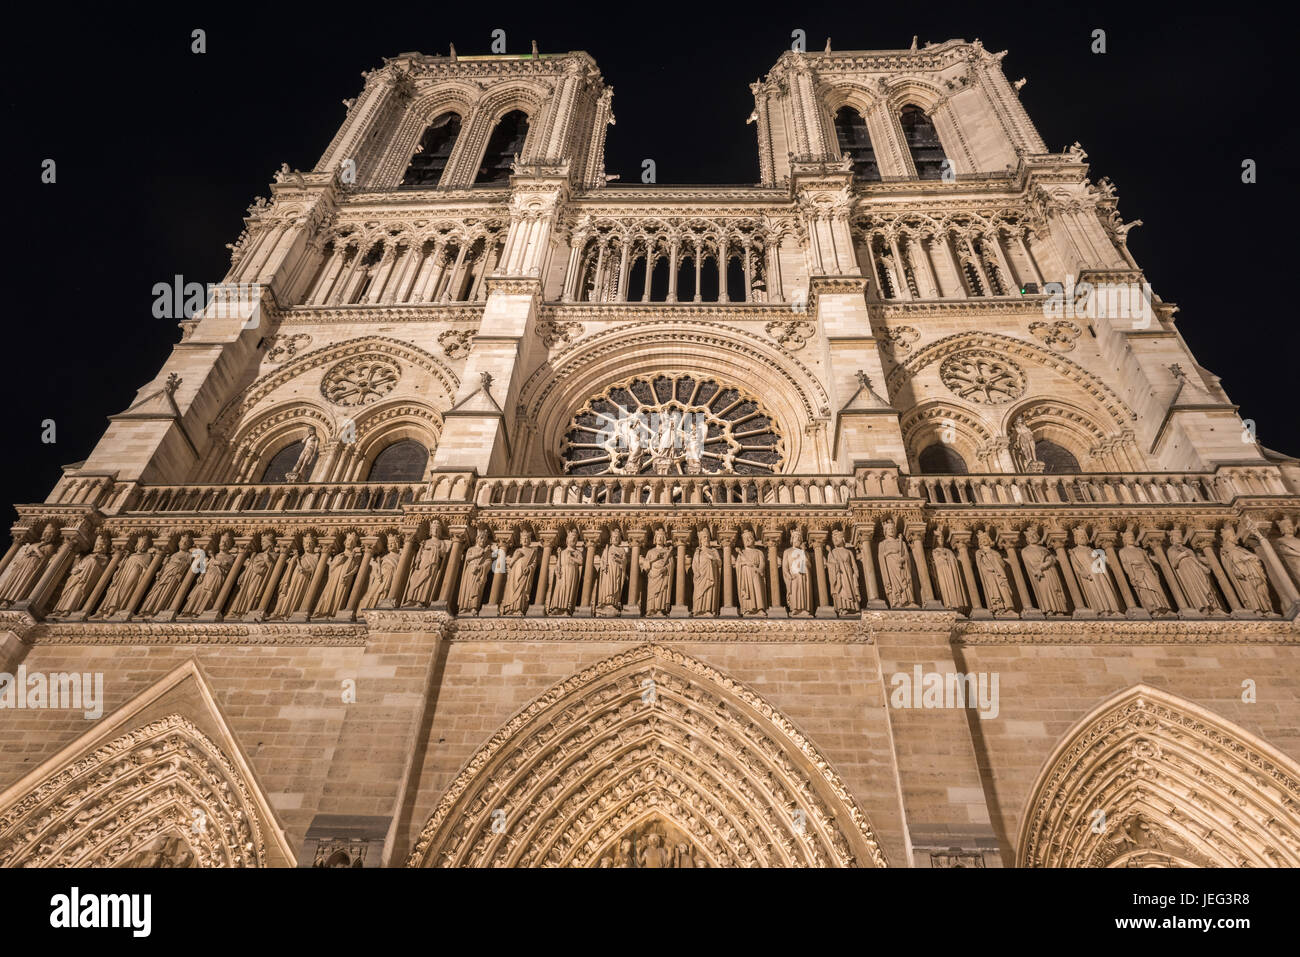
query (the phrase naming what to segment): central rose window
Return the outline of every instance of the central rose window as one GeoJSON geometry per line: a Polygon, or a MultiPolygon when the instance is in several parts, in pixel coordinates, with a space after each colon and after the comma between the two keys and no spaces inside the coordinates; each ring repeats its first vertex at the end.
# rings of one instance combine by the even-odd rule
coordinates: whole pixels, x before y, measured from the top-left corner
{"type": "Polygon", "coordinates": [[[771,474],[780,467],[785,449],[772,416],[751,396],[734,387],[687,374],[632,378],[592,398],[574,417],[561,450],[565,473],[577,475],[685,475],[710,473],[771,474]]]}

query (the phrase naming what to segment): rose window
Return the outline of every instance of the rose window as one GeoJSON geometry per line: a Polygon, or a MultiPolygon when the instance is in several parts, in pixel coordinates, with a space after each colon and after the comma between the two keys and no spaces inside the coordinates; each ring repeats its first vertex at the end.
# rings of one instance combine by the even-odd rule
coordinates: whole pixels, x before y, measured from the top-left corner
{"type": "Polygon", "coordinates": [[[783,458],[783,443],[772,416],[753,397],[733,387],[686,374],[637,377],[614,386],[589,400],[573,419],[560,452],[567,475],[629,475],[646,474],[683,475],[708,473],[771,474],[778,470],[783,458]]]}
{"type": "Polygon", "coordinates": [[[323,377],[320,391],[332,403],[343,406],[363,406],[374,402],[391,392],[395,387],[400,377],[400,369],[391,362],[380,359],[347,360],[335,366],[323,377]]]}
{"type": "Polygon", "coordinates": [[[969,350],[948,357],[941,365],[939,374],[943,384],[960,397],[979,404],[997,404],[1010,401],[1020,396],[1025,391],[1025,376],[1018,366],[994,353],[980,350],[969,350]]]}

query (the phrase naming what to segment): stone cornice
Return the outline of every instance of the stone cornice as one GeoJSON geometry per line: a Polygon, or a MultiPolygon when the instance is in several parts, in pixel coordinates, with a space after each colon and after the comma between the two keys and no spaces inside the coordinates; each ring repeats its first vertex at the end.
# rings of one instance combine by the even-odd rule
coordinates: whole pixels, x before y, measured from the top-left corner
{"type": "Polygon", "coordinates": [[[456,322],[480,322],[486,303],[478,303],[385,305],[379,304],[320,306],[299,306],[285,312],[281,318],[281,324],[309,324],[363,322],[428,322],[433,323],[456,322]]]}

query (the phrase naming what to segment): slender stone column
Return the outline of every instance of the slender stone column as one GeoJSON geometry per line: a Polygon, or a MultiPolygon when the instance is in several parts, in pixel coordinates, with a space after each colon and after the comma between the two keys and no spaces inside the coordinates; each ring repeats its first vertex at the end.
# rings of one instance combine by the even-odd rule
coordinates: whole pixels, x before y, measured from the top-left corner
{"type": "Polygon", "coordinates": [[[80,610],[69,617],[69,620],[74,621],[84,620],[98,605],[120,563],[128,553],[127,545],[123,544],[114,548],[113,554],[91,593],[80,610]]]}
{"type": "Polygon", "coordinates": [[[354,621],[360,602],[365,593],[371,569],[371,560],[378,543],[378,536],[367,536],[363,541],[364,549],[362,559],[354,580],[353,586],[344,606],[335,614],[335,619],[341,621],[354,621]]]}
{"type": "Polygon", "coordinates": [[[718,303],[725,303],[730,301],[727,285],[728,261],[728,245],[725,238],[719,240],[718,258],[719,292],[718,303]]]}
{"type": "Polygon", "coordinates": [[[245,617],[249,620],[256,621],[264,620],[276,595],[279,583],[286,567],[289,550],[293,545],[290,537],[287,542],[283,541],[278,544],[276,560],[260,601],[245,617]]]}
{"type": "Polygon", "coordinates": [[[575,609],[574,617],[589,617],[593,615],[592,604],[592,598],[596,582],[596,576],[594,568],[594,557],[599,543],[601,531],[599,526],[589,526],[582,531],[584,558],[583,581],[579,608],[575,609]]]}
{"type": "Polygon", "coordinates": [[[328,562],[334,551],[335,545],[322,542],[317,549],[318,560],[306,593],[303,598],[301,607],[293,611],[289,616],[289,620],[293,622],[305,622],[309,620],[326,574],[328,562]]]}
{"type": "Polygon", "coordinates": [[[824,618],[837,618],[836,612],[830,597],[829,586],[825,562],[825,544],[830,534],[825,530],[816,530],[809,533],[810,548],[813,553],[817,585],[818,606],[815,611],[815,617],[824,618]]]}
{"type": "Polygon", "coordinates": [[[199,574],[191,549],[192,560],[189,568],[183,575],[171,602],[167,608],[155,616],[155,621],[164,622],[171,622],[175,620],[199,574]]]}
{"type": "Polygon", "coordinates": [[[951,532],[950,541],[951,546],[956,553],[966,583],[970,607],[969,617],[989,617],[991,613],[986,610],[981,602],[979,589],[972,565],[969,553],[969,544],[972,533],[968,530],[959,530],[951,532]]]}
{"type": "Polygon", "coordinates": [[[546,617],[546,595],[550,576],[551,560],[557,545],[563,541],[566,533],[563,527],[554,533],[550,540],[543,543],[533,601],[525,613],[526,617],[546,617]]]}
{"type": "Polygon", "coordinates": [[[640,578],[639,558],[645,534],[645,528],[631,528],[628,534],[628,539],[631,549],[630,554],[628,598],[622,613],[623,617],[640,617],[641,613],[640,578]]]}
{"type": "Polygon", "coordinates": [[[1097,537],[1097,542],[1104,549],[1108,567],[1112,571],[1125,605],[1126,616],[1130,618],[1150,618],[1149,612],[1142,608],[1136,599],[1115,549],[1116,532],[1100,532],[1097,537]]]}
{"type": "Polygon", "coordinates": [[[1076,614],[1082,609],[1086,613],[1089,609],[1084,601],[1067,552],[1065,546],[1067,532],[1049,532],[1046,536],[1046,540],[1053,549],[1057,557],[1057,562],[1076,614]]]}
{"type": "Polygon", "coordinates": [[[722,600],[719,617],[738,617],[738,610],[735,604],[734,571],[732,564],[732,551],[735,534],[734,528],[724,527],[720,533],[721,545],[723,585],[722,600]]]}
{"type": "Polygon", "coordinates": [[[406,584],[418,539],[418,532],[414,529],[407,529],[402,532],[403,538],[403,547],[399,557],[398,567],[395,572],[393,580],[390,584],[388,594],[380,599],[379,608],[394,608],[398,606],[406,584]]]}
{"type": "Polygon", "coordinates": [[[1184,618],[1199,617],[1195,610],[1191,608],[1169,563],[1164,548],[1166,533],[1162,530],[1150,529],[1143,531],[1139,539],[1141,543],[1149,548],[1162,575],[1165,584],[1179,609],[1179,616],[1184,618]]]}
{"type": "Polygon", "coordinates": [[[508,573],[508,553],[510,544],[514,534],[512,530],[497,530],[494,537],[496,546],[499,551],[500,561],[495,554],[491,565],[493,576],[488,604],[480,610],[480,617],[496,617],[499,613],[499,607],[508,573]]]}
{"type": "Polygon", "coordinates": [[[702,302],[701,288],[702,266],[702,257],[700,247],[696,244],[694,258],[695,281],[695,285],[693,297],[694,302],[702,302]]]}
{"type": "Polygon", "coordinates": [[[781,602],[780,585],[781,576],[778,549],[781,533],[779,529],[767,530],[766,539],[769,567],[768,571],[770,598],[768,617],[773,618],[788,618],[788,611],[781,602]]]}
{"type": "Polygon", "coordinates": [[[1044,281],[1022,232],[1017,232],[1016,237],[1022,251],[1024,258],[1033,274],[1034,280],[1038,286],[1040,293],[1043,289],[1044,281]]]}
{"type": "Polygon", "coordinates": [[[898,287],[898,298],[909,301],[914,299],[907,281],[905,261],[902,256],[897,239],[897,235],[889,235],[888,240],[893,256],[896,269],[896,276],[898,287]]]}
{"type": "Polygon", "coordinates": [[[677,302],[677,275],[679,263],[679,241],[675,239],[670,243],[669,270],[669,282],[666,302],[673,303],[677,302]]]}
{"type": "Polygon", "coordinates": [[[1017,546],[1019,541],[1019,534],[1017,530],[1004,547],[1007,562],[1011,569],[1021,602],[1021,617],[1034,619],[1045,618],[1044,614],[1034,604],[1032,591],[1028,586],[1022,567],[1021,560],[1017,546]]]}
{"type": "Polygon", "coordinates": [[[433,610],[447,611],[450,606],[450,599],[458,586],[460,573],[462,569],[461,562],[468,530],[465,526],[454,526],[450,529],[451,547],[444,566],[440,591],[436,599],[429,607],[433,610]]]}
{"type": "Polygon", "coordinates": [[[686,549],[690,534],[690,529],[679,529],[674,533],[676,554],[674,600],[669,612],[670,617],[689,617],[689,608],[686,603],[686,549]]]}
{"type": "Polygon", "coordinates": [[[921,587],[922,607],[926,609],[940,609],[944,607],[943,602],[936,600],[928,562],[923,543],[926,527],[924,522],[909,525],[906,530],[906,534],[921,587]]]}
{"type": "Polygon", "coordinates": [[[249,551],[250,545],[250,540],[246,539],[239,543],[235,558],[212,607],[198,616],[197,621],[216,621],[221,620],[222,614],[249,551]]]}
{"type": "Polygon", "coordinates": [[[1254,536],[1258,544],[1254,550],[1259,554],[1268,572],[1268,576],[1281,601],[1281,612],[1287,616],[1300,602],[1300,595],[1267,536],[1268,526],[1262,526],[1255,530],[1254,536]]]}
{"type": "Polygon", "coordinates": [[[1231,617],[1256,617],[1254,613],[1243,608],[1213,548],[1213,532],[1203,531],[1196,534],[1194,547],[1200,547],[1203,555],[1210,567],[1230,608],[1231,617]]]}
{"type": "MultiPolygon", "coordinates": [[[[75,551],[83,542],[84,537],[80,531],[72,530],[64,530],[62,544],[47,565],[43,573],[25,600],[15,603],[16,608],[25,608],[35,618],[43,615],[50,597],[56,586],[61,580],[75,557],[75,551]]],[[[158,557],[156,555],[152,570],[156,571],[158,557]]],[[[132,609],[138,605],[138,599],[132,602],[132,609]]]]}
{"type": "Polygon", "coordinates": [[[867,602],[865,606],[869,609],[886,609],[888,604],[881,599],[876,573],[873,547],[874,531],[874,523],[864,526],[859,526],[856,534],[858,554],[866,587],[867,602]]]}
{"type": "Polygon", "coordinates": [[[625,236],[622,242],[616,300],[622,302],[627,302],[627,289],[629,266],[630,244],[625,236]]]}

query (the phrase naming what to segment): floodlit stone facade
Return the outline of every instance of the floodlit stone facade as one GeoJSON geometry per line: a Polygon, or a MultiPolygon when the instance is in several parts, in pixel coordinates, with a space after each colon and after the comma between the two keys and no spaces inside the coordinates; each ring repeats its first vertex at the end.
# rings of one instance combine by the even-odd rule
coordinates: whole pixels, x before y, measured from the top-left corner
{"type": "Polygon", "coordinates": [[[588,54],[467,57],[400,54],[372,72],[313,171],[282,169],[250,209],[223,281],[210,289],[158,375],[41,503],[21,505],[0,573],[0,864],[174,866],[1294,866],[1300,862],[1300,559],[1298,462],[1260,447],[1213,374],[1198,364],[1129,251],[1114,185],[1092,179],[1083,148],[1048,150],[989,50],[951,40],[914,50],[786,53],[752,89],[761,183],[703,187],[618,183],[603,167],[613,94],[588,54]]]}

